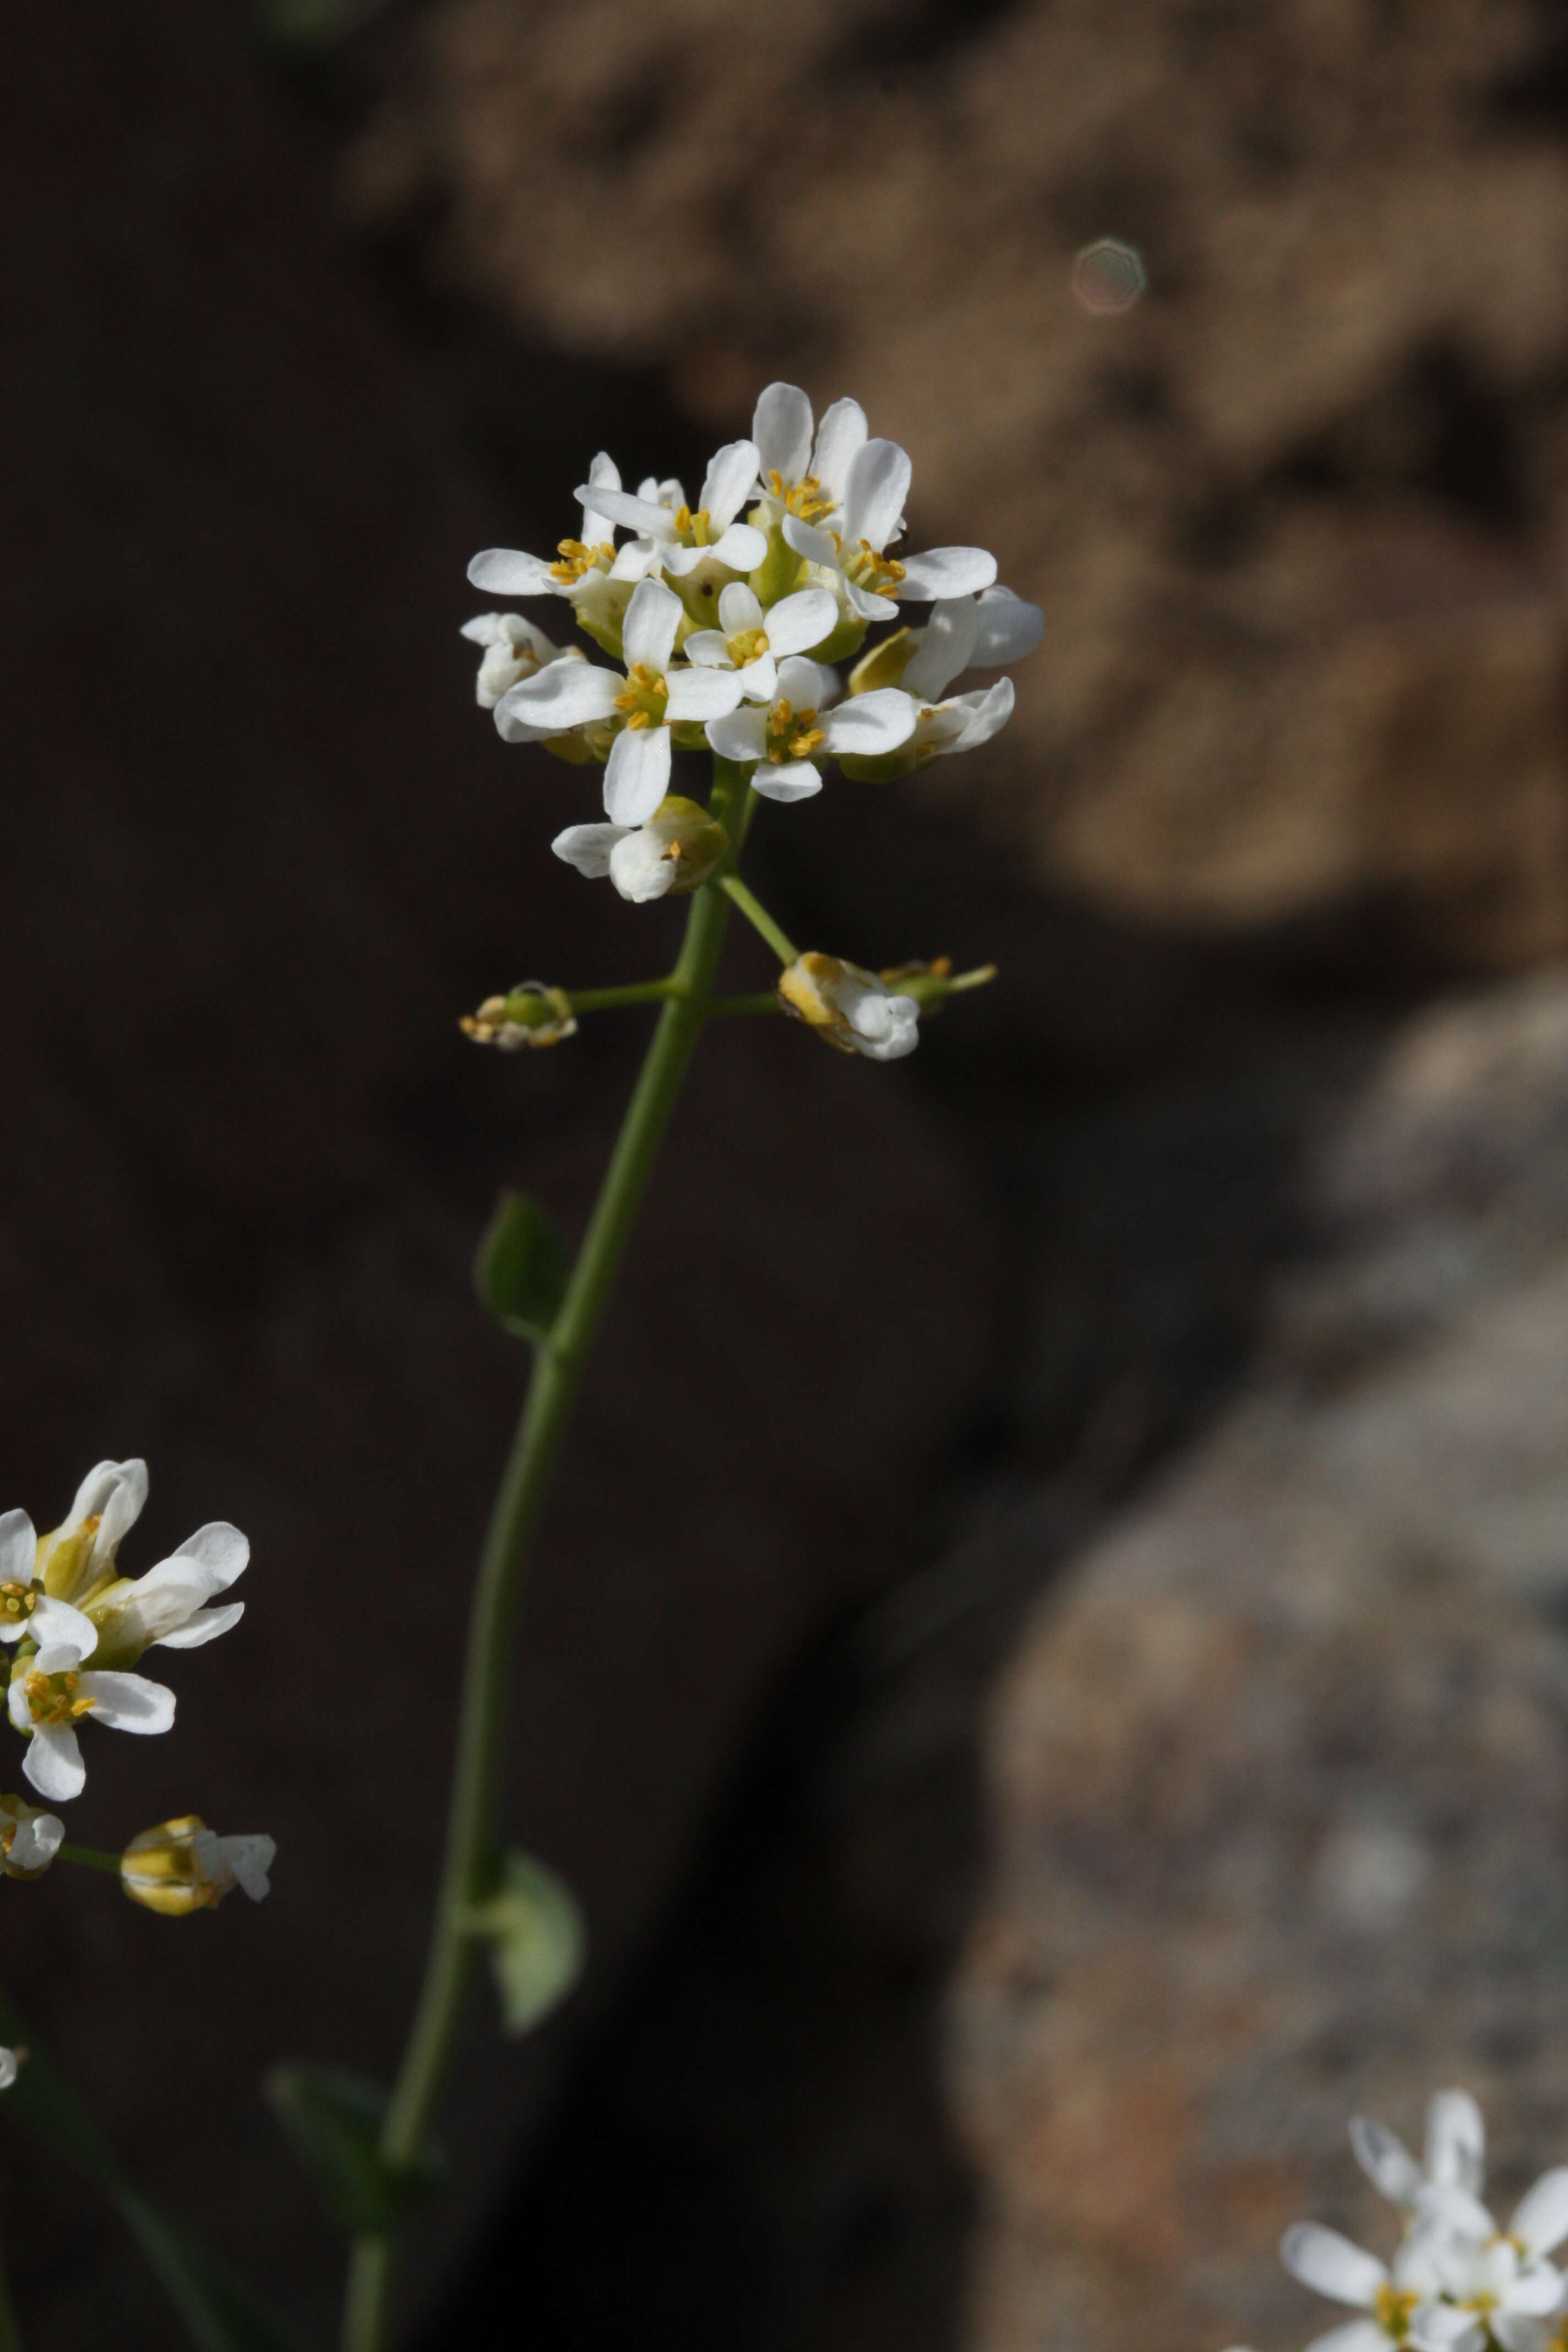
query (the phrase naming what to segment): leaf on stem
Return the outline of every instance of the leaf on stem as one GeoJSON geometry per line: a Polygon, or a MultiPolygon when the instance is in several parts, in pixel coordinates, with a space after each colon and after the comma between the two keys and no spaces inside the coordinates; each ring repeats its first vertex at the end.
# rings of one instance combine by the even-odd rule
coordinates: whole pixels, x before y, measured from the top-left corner
{"type": "Polygon", "coordinates": [[[521,2036],[534,2028],[565,1998],[580,1975],[586,1949],[585,1926],[574,1895],[557,1874],[530,1855],[513,1850],[504,1857],[500,1890],[474,1914],[474,1927],[490,1941],[492,1965],[500,1999],[504,2032],[521,2036]]]}
{"type": "Polygon", "coordinates": [[[274,2114],[331,2216],[351,2235],[387,2233],[408,2203],[432,2187],[441,2168],[431,2153],[406,2168],[389,2166],[380,2153],[379,2141],[389,2096],[384,2086],[342,2070],[291,2061],[274,2069],[266,2082],[266,2095],[274,2114]]]}
{"type": "Polygon", "coordinates": [[[510,1332],[537,1345],[546,1339],[564,1297],[573,1263],[566,1243],[552,1221],[528,1196],[504,1191],[477,1253],[474,1279],[480,1303],[510,1332]]]}

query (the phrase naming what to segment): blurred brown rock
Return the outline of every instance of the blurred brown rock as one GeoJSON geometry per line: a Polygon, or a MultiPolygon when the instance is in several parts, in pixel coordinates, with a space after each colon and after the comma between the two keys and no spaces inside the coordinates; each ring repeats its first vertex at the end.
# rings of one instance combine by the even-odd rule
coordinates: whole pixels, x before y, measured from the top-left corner
{"type": "Polygon", "coordinates": [[[1004,839],[1027,845],[1040,874],[1120,908],[1204,925],[1248,925],[1363,900],[1393,901],[1429,946],[1509,964],[1568,940],[1563,677],[1568,470],[1562,386],[1568,349],[1568,180],[1561,53],[1531,0],[1384,8],[1352,0],[1266,0],[1245,9],[1179,0],[1034,0],[978,9],[858,0],[737,11],[714,0],[434,0],[388,47],[388,93],[352,159],[361,217],[422,238],[435,276],[553,345],[662,369],[685,406],[716,432],[743,428],[758,382],[782,373],[825,399],[849,388],[915,454],[914,537],[993,545],[1007,582],[1047,606],[1050,632],[1002,743],[931,778],[928,791],[976,795],[1004,839]],[[1123,316],[1088,315],[1069,291],[1074,252],[1107,234],[1142,248],[1149,291],[1123,316]]]}
{"type": "Polygon", "coordinates": [[[1505,2203],[1531,2170],[1563,2158],[1568,2086],[1568,982],[1555,976],[1415,1022],[1320,1157],[1310,1192],[1319,1247],[1281,1286],[1263,1370],[1197,1450],[1087,1555],[1036,1616],[995,1695],[989,1743],[994,1864],[952,2005],[949,2082],[982,2187],[967,2341],[980,2352],[1038,2347],[1289,2345],[1331,2319],[1279,2270],[1276,2241],[1290,2219],[1310,2212],[1390,2246],[1392,2219],[1355,2172],[1343,2135],[1350,2116],[1367,2111],[1414,2135],[1428,2092],[1451,2081],[1471,2085],[1499,2125],[1498,2193],[1505,2203]]]}

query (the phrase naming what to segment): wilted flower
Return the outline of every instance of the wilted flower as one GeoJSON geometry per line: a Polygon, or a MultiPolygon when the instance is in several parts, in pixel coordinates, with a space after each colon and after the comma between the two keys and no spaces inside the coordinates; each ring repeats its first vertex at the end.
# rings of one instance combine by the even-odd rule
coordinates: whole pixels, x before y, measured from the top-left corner
{"type": "Polygon", "coordinates": [[[133,1901],[165,1916],[186,1916],[198,1909],[214,1907],[237,1885],[254,1901],[263,1900],[269,1891],[268,1873],[276,1855],[276,1841],[264,1834],[219,1836],[195,1814],[169,1821],[133,1837],[121,1856],[121,1874],[124,1891],[133,1901]]]}
{"type": "Polygon", "coordinates": [[[16,1795],[0,1795],[0,1849],[5,1874],[14,1878],[35,1878],[42,1874],[53,1861],[64,1838],[64,1824],[57,1815],[37,1809],[16,1795]]]}
{"type": "Polygon", "coordinates": [[[810,1024],[829,1045],[880,1062],[900,1058],[913,1051],[918,1044],[919,1004],[913,997],[893,992],[873,973],[840,959],[814,951],[801,955],[782,972],[776,987],[784,1009],[810,1024]]]}
{"type": "Polygon", "coordinates": [[[508,995],[489,997],[474,1016],[463,1015],[458,1024],[464,1034],[480,1045],[494,1045],[504,1051],[552,1046],[576,1034],[578,1025],[564,991],[532,981],[520,983],[508,995]]]}
{"type": "MultiPolygon", "coordinates": [[[[485,649],[476,680],[476,698],[480,709],[494,709],[513,685],[556,660],[584,660],[580,647],[557,647],[543,631],[519,614],[506,612],[479,614],[464,625],[459,634],[485,649]]],[[[500,730],[506,740],[527,740],[531,731],[513,722],[502,722],[500,730]]]]}

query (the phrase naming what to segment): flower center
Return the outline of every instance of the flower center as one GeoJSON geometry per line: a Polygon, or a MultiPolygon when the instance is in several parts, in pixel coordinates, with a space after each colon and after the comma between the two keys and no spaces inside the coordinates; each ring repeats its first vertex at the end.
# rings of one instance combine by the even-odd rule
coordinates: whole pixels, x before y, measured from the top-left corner
{"type": "Polygon", "coordinates": [[[13,1622],[26,1620],[34,1612],[37,1596],[31,1588],[14,1581],[0,1582],[0,1619],[13,1622]]]}
{"type": "Polygon", "coordinates": [[[1377,2323],[1396,2341],[1404,2341],[1412,2316],[1420,2298],[1415,2291],[1401,2291],[1385,2283],[1378,2290],[1374,2309],[1377,2323]]]}
{"type": "Polygon", "coordinates": [[[665,725],[668,688],[665,678],[642,663],[634,663],[629,669],[627,689],[615,699],[615,709],[626,713],[626,725],[631,730],[665,725]]]}
{"type": "Polygon", "coordinates": [[[768,639],[765,628],[760,626],[736,632],[726,640],[726,650],[732,664],[738,668],[744,667],[768,651],[768,639]]]}
{"type": "Polygon", "coordinates": [[[766,759],[772,765],[808,758],[825,740],[824,730],[815,724],[818,715],[816,709],[796,710],[787,698],[780,698],[768,712],[766,759]]]}
{"type": "Polygon", "coordinates": [[[780,472],[774,468],[768,474],[769,486],[773,498],[782,503],[786,510],[807,523],[814,523],[833,510],[837,502],[830,494],[824,493],[819,478],[810,474],[786,488],[780,472]]]}
{"type": "Polygon", "coordinates": [[[683,504],[676,511],[674,520],[677,532],[684,543],[689,546],[705,547],[711,543],[711,520],[708,509],[700,508],[694,511],[683,504]]]}
{"type": "Polygon", "coordinates": [[[843,541],[835,533],[835,543],[839,554],[840,567],[847,580],[870,593],[890,594],[906,576],[903,565],[895,559],[877,551],[863,538],[855,547],[847,549],[843,541]]]}
{"type": "Polygon", "coordinates": [[[80,1675],[75,1669],[46,1675],[34,1668],[24,1677],[24,1689],[32,1720],[37,1726],[68,1725],[90,1711],[97,1703],[93,1698],[79,1695],[80,1675]]]}
{"type": "Polygon", "coordinates": [[[563,539],[558,544],[559,561],[550,566],[552,575],[563,585],[573,584],[593,569],[608,570],[615,560],[614,545],[609,542],[601,542],[592,546],[574,539],[563,539]]]}

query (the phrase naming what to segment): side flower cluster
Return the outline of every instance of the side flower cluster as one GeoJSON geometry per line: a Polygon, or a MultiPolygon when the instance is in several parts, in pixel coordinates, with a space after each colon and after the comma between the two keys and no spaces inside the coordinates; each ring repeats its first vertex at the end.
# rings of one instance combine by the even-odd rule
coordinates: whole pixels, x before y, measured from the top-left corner
{"type": "Polygon", "coordinates": [[[613,459],[601,453],[580,488],[581,536],[562,541],[555,560],[499,548],[476,556],[468,572],[472,584],[499,595],[560,598],[616,667],[598,666],[515,612],[481,614],[463,632],[484,649],[476,690],[507,741],[536,741],[574,764],[603,764],[605,822],[571,825],[553,843],[556,854],[588,876],[607,876],[625,898],[639,901],[697,888],[715,860],[690,852],[691,804],[668,795],[674,750],[706,748],[744,769],[759,795],[785,803],[818,793],[829,761],[856,776],[890,778],[989,740],[1013,710],[1011,678],[953,693],[965,672],[997,670],[1034,648],[1044,628],[1041,612],[997,584],[994,557],[975,545],[898,554],[913,468],[899,444],[871,436],[859,404],[839,399],[816,421],[802,390],[775,383],[758,400],[752,435],[714,453],[694,507],[679,481],[646,479],[629,493],[613,459]],[[906,622],[911,607],[930,608],[923,626],[906,622]],[[867,652],[868,631],[892,625],[867,652]]]}
{"type": "Polygon", "coordinates": [[[1358,2315],[1314,2338],[1307,2352],[1388,2352],[1389,2346],[1432,2352],[1568,2352],[1568,2279],[1552,2258],[1568,2237],[1568,2168],[1553,2168],[1535,2182],[1500,2229],[1483,2200],[1485,2134],[1479,2109],[1468,2093],[1453,2090],[1438,2093],[1429,2105],[1424,2156],[1419,2161],[1385,2126],[1359,2117],[1351,2126],[1352,2146],[1364,2172],[1402,2215],[1402,2239],[1387,2263],[1320,2223],[1303,2222],[1287,2231],[1280,2249],[1285,2267],[1303,2284],[1358,2315]]]}
{"type": "MultiPolygon", "coordinates": [[[[23,1509],[0,1514],[0,1640],[12,1649],[6,1699],[10,1722],[25,1741],[22,1775],[52,1805],[79,1796],[87,1778],[79,1733],[89,1724],[145,1736],[169,1730],[176,1709],[174,1691],[134,1670],[149,1648],[184,1651],[202,1646],[237,1624],[245,1604],[223,1599],[248,1564],[248,1540],[228,1522],[209,1523],[135,1580],[121,1574],[118,1550],[140,1516],[149,1490],[146,1464],[101,1462],[81,1482],[66,1519],[41,1538],[23,1509]]],[[[168,1910],[210,1906],[237,1884],[260,1900],[274,1850],[270,1838],[220,1839],[194,1815],[142,1834],[126,1852],[121,1875],[127,1894],[152,1908],[168,1910]],[[185,1892],[177,1902],[168,1893],[175,1883],[185,1892]]],[[[35,1878],[51,1864],[65,1841],[63,1822],[16,1796],[0,1796],[0,1867],[9,1878],[35,1878]]]]}

